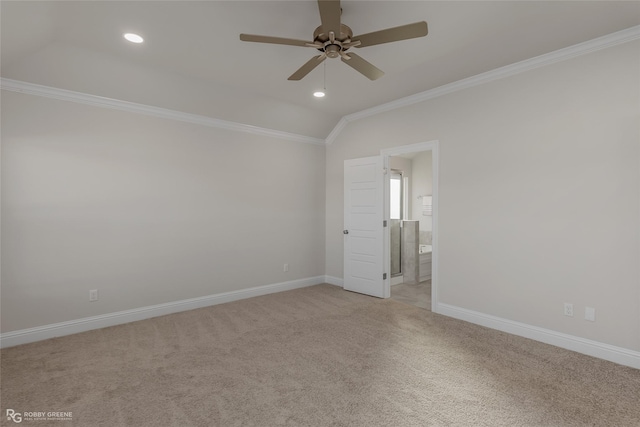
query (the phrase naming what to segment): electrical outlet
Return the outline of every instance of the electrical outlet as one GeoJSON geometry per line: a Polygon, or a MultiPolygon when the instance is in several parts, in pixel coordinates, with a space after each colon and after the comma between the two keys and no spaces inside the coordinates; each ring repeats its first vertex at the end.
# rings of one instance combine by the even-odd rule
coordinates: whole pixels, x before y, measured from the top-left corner
{"type": "Polygon", "coordinates": [[[97,301],[98,299],[98,290],[96,289],[94,290],[90,290],[89,293],[89,301],[92,302],[97,301]]]}
{"type": "Polygon", "coordinates": [[[595,308],[589,307],[585,307],[585,319],[589,321],[595,321],[595,308]]]}
{"type": "Polygon", "coordinates": [[[567,316],[573,317],[573,304],[571,303],[564,303],[564,315],[567,316]]]}
{"type": "Polygon", "coordinates": [[[283,269],[284,272],[288,272],[289,270],[289,264],[287,263],[285,263],[283,269]]]}

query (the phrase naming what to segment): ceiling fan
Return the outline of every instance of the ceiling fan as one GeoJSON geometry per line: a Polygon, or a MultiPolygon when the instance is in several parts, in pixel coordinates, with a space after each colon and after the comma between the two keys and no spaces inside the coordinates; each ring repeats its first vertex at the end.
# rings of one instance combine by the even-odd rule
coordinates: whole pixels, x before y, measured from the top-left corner
{"type": "Polygon", "coordinates": [[[294,39],[248,34],[240,34],[240,40],[244,41],[253,42],[309,47],[316,49],[322,53],[312,58],[290,76],[287,80],[300,80],[326,59],[340,57],[342,61],[371,80],[375,80],[383,76],[385,73],[355,53],[347,52],[352,47],[359,48],[408,39],[426,36],[428,32],[427,23],[423,21],[355,36],[350,28],[346,25],[341,23],[341,8],[339,0],[318,0],[318,4],[321,21],[321,25],[314,30],[312,42],[294,39]]]}

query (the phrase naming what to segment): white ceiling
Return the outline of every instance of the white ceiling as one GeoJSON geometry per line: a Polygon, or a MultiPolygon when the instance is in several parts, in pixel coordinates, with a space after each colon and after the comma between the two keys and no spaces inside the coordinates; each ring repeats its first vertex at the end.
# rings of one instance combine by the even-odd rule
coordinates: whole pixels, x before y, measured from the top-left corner
{"type": "Polygon", "coordinates": [[[640,24],[640,1],[342,1],[342,21],[351,27],[355,35],[423,20],[429,23],[428,37],[359,49],[357,53],[384,71],[386,75],[373,83],[337,59],[325,61],[327,96],[321,100],[311,96],[313,90],[323,86],[323,65],[317,68],[300,82],[287,81],[287,77],[315,54],[314,50],[300,47],[241,42],[238,37],[240,32],[311,40],[313,31],[320,23],[316,1],[44,1],[4,1],[0,4],[2,77],[144,103],[256,125],[321,137],[325,137],[340,117],[409,95],[640,24]],[[122,40],[123,32],[137,32],[145,38],[145,44],[134,45],[122,40]]]}

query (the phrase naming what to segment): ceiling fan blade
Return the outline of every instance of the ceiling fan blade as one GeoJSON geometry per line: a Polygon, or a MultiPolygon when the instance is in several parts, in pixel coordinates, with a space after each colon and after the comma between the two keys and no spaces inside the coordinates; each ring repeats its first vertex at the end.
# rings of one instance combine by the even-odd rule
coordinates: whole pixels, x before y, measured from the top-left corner
{"type": "Polygon", "coordinates": [[[328,35],[332,30],[337,38],[340,36],[341,20],[341,9],[339,0],[318,0],[318,5],[323,29],[324,33],[328,35]]]}
{"type": "Polygon", "coordinates": [[[411,24],[390,28],[353,37],[352,41],[361,41],[360,45],[354,47],[358,48],[375,45],[392,42],[426,36],[428,33],[428,29],[426,21],[422,21],[411,24]]]}
{"type": "Polygon", "coordinates": [[[341,57],[342,62],[343,62],[350,66],[371,80],[375,80],[383,76],[385,73],[370,63],[354,53],[347,53],[341,57]],[[351,58],[347,60],[345,56],[351,58]]]}
{"type": "Polygon", "coordinates": [[[312,58],[308,61],[300,68],[293,74],[287,80],[300,80],[320,64],[327,58],[326,54],[322,54],[312,58]]]}
{"type": "Polygon", "coordinates": [[[273,44],[288,45],[304,47],[308,47],[308,45],[313,43],[307,41],[294,39],[275,37],[258,35],[246,34],[240,34],[240,40],[250,42],[268,43],[273,44]]]}

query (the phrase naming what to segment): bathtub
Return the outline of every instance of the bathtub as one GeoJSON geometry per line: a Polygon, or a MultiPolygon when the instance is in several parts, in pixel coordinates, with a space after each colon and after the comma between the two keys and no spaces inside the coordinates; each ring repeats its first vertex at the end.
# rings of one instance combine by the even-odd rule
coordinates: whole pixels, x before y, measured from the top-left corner
{"type": "Polygon", "coordinates": [[[419,254],[424,254],[433,252],[432,251],[432,245],[424,245],[420,244],[419,247],[419,254]]]}

